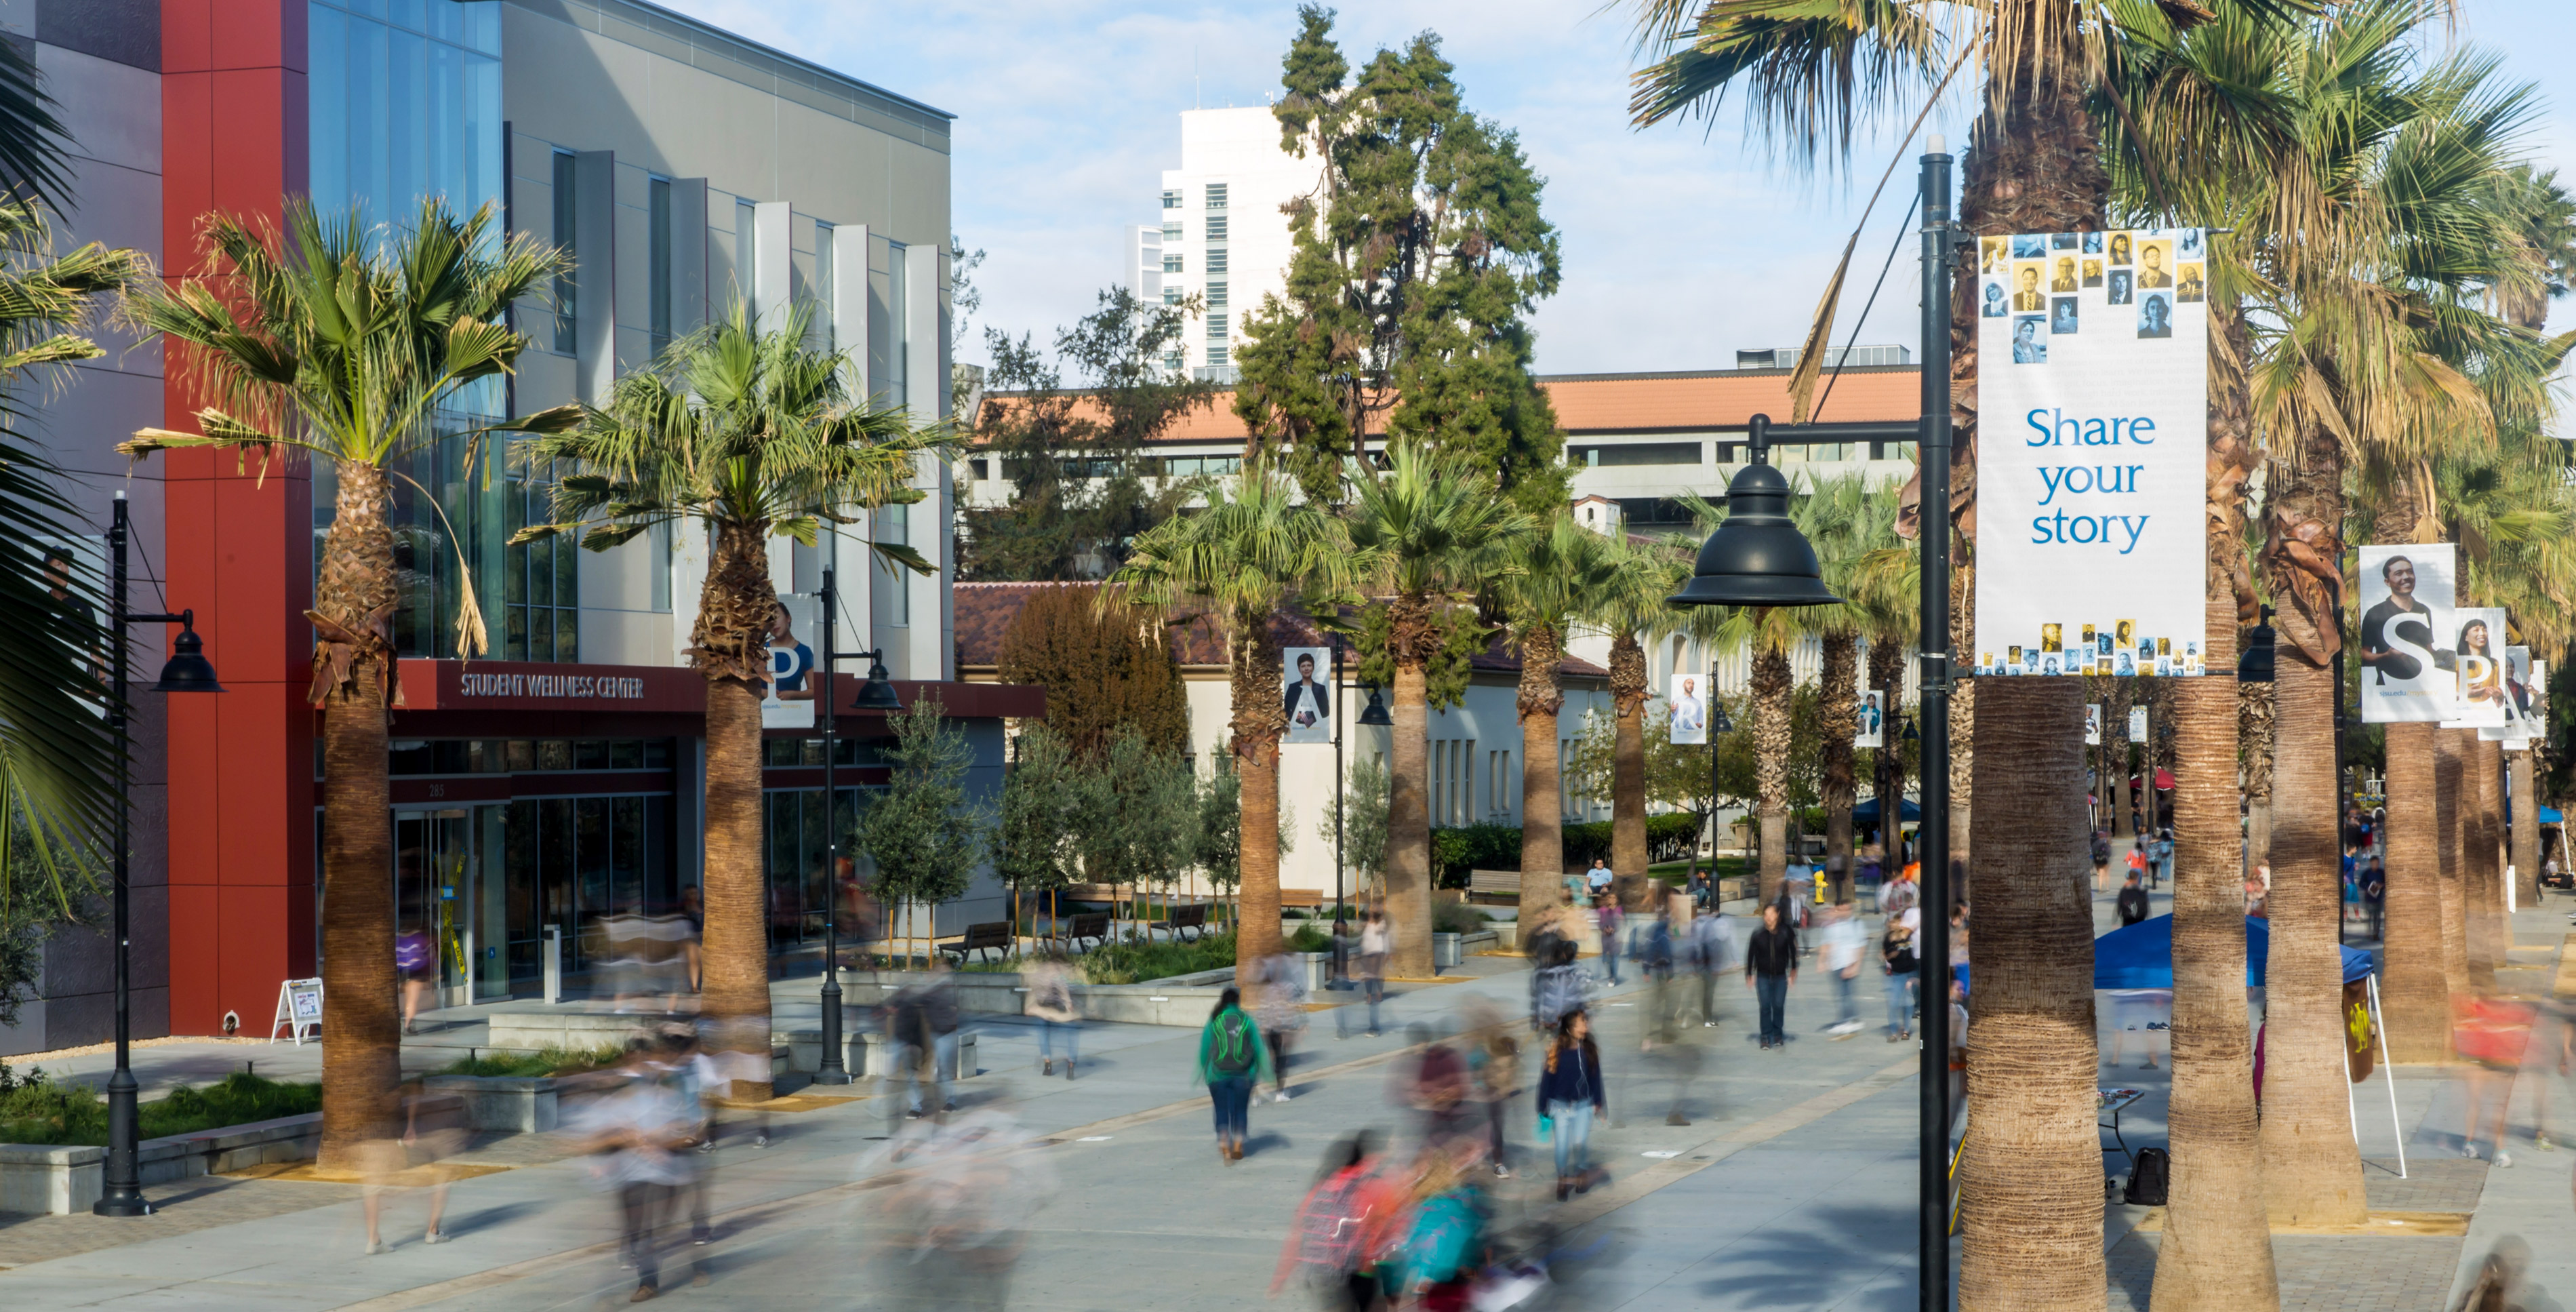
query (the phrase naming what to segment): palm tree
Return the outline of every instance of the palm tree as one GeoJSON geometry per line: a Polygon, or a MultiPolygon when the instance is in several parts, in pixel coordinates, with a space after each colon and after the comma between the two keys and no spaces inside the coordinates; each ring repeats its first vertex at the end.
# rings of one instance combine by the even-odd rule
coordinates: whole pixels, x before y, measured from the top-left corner
{"type": "Polygon", "coordinates": [[[1522,657],[1516,708],[1522,731],[1522,842],[1518,923],[1529,925],[1562,900],[1563,855],[1558,720],[1563,704],[1560,671],[1568,632],[1592,594],[1615,584],[1622,562],[1618,546],[1561,513],[1543,528],[1519,537],[1510,545],[1510,569],[1492,582],[1511,639],[1522,657]]]}
{"type": "Polygon", "coordinates": [[[1689,561],[1664,544],[1630,541],[1620,547],[1620,568],[1612,581],[1587,597],[1583,612],[1586,625],[1611,636],[1609,679],[1613,714],[1612,855],[1616,895],[1621,904],[1633,904],[1641,894],[1652,861],[1645,826],[1644,716],[1650,681],[1644,646],[1702,619],[1705,611],[1679,615],[1665,601],[1687,576],[1689,561]]]}
{"type": "MultiPolygon", "coordinates": [[[[759,1053],[769,1044],[769,944],[762,815],[761,711],[776,594],[767,553],[774,534],[811,546],[855,520],[851,512],[920,500],[911,485],[925,455],[948,450],[946,436],[915,425],[902,408],[881,408],[852,395],[849,357],[808,343],[813,307],[799,302],[773,327],[763,330],[739,301],[726,317],[672,343],[651,368],[619,378],[605,406],[584,414],[579,426],[526,443],[527,458],[580,469],[558,482],[552,503],[558,522],[523,529],[512,542],[577,531],[585,550],[606,551],[666,522],[701,524],[711,546],[689,653],[706,682],[705,1009],[729,1025],[728,1049],[759,1053]]],[[[878,554],[924,574],[932,567],[908,546],[870,543],[878,554]]]]}
{"type": "MultiPolygon", "coordinates": [[[[201,239],[215,276],[138,289],[126,304],[131,319],[175,345],[179,367],[207,404],[194,415],[203,433],[142,429],[119,449],[139,456],[166,449],[289,450],[332,463],[337,479],[333,519],[324,541],[310,620],[317,633],[311,699],[323,709],[323,973],[333,1040],[324,1050],[322,1166],[346,1168],[358,1143],[380,1134],[386,1099],[399,1082],[386,704],[396,667],[388,619],[402,600],[390,519],[393,466],[455,433],[433,416],[465,384],[506,373],[530,340],[507,323],[508,307],[557,271],[561,257],[522,234],[499,237],[492,205],[461,218],[432,198],[400,230],[366,229],[354,212],[327,221],[298,197],[287,202],[284,232],[219,213],[204,221],[201,239]]],[[[471,444],[502,431],[546,432],[573,421],[578,408],[566,407],[465,431],[471,444]]],[[[459,646],[477,653],[486,646],[469,579],[465,580],[459,646]]]]}
{"type": "Polygon", "coordinates": [[[1346,516],[1349,540],[1375,571],[1374,589],[1388,596],[1389,653],[1394,665],[1387,866],[1388,901],[1395,934],[1389,969],[1399,975],[1425,977],[1433,973],[1427,791],[1428,666],[1454,624],[1474,621],[1458,608],[1501,566],[1499,557],[1512,540],[1532,530],[1528,518],[1504,499],[1490,478],[1413,440],[1392,442],[1386,470],[1359,478],[1346,516]]]}
{"type": "Polygon", "coordinates": [[[1889,488],[1873,493],[1867,516],[1870,532],[1865,548],[1846,560],[1828,563],[1828,584],[1857,611],[1868,646],[1868,686],[1882,693],[1885,717],[1876,791],[1883,858],[1891,871],[1901,849],[1904,761],[1897,725],[1905,694],[1904,662],[1906,652],[1914,647],[1920,628],[1920,557],[1896,537],[1896,519],[1902,507],[1899,489],[1889,488]]]}
{"type": "Polygon", "coordinates": [[[1203,609],[1222,627],[1230,682],[1230,739],[1240,796],[1240,923],[1237,942],[1238,976],[1247,978],[1252,965],[1279,951],[1279,742],[1287,727],[1280,694],[1280,642],[1272,625],[1283,608],[1295,604],[1311,612],[1340,605],[1363,569],[1340,522],[1301,500],[1291,479],[1258,460],[1245,468],[1230,489],[1214,489],[1201,512],[1167,519],[1139,537],[1113,582],[1124,589],[1125,600],[1176,618],[1203,609]]]}
{"type": "MultiPolygon", "coordinates": [[[[1821,800],[1825,814],[1826,855],[1836,901],[1848,900],[1854,863],[1853,810],[1856,794],[1853,739],[1858,724],[1859,643],[1871,620],[1867,607],[1845,590],[1842,604],[1800,609],[1799,618],[1820,634],[1819,717],[1822,740],[1821,800]]],[[[1895,545],[1893,507],[1878,504],[1893,498],[1872,496],[1865,475],[1855,473],[1819,480],[1793,510],[1793,519],[1818,552],[1829,581],[1842,581],[1869,551],[1895,545]]]]}

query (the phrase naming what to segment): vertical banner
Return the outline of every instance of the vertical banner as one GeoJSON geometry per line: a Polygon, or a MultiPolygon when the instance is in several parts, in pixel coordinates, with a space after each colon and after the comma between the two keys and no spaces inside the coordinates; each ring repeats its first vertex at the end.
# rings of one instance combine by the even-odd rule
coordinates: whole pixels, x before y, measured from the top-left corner
{"type": "Polygon", "coordinates": [[[2105,710],[2104,703],[2090,703],[2087,707],[2087,715],[2085,733],[2085,745],[2090,746],[2100,746],[2102,742],[2103,719],[2105,710]]]}
{"type": "Polygon", "coordinates": [[[1293,744],[1329,744],[1334,741],[1331,688],[1334,674],[1330,647],[1294,647],[1282,649],[1282,693],[1287,729],[1284,741],[1293,744]]]}
{"type": "Polygon", "coordinates": [[[2537,736],[2533,723],[2534,693],[2532,682],[2532,663],[2529,646],[2514,645],[2505,648],[2503,684],[2504,724],[2492,727],[2481,727],[2479,735],[2482,741],[2504,741],[2508,750],[2526,750],[2531,738],[2537,736]]]}
{"type": "Polygon", "coordinates": [[[2128,732],[2128,741],[2134,744],[2145,744],[2148,740],[2148,709],[2144,706],[2132,706],[2129,711],[2128,732]]]}
{"type": "Polygon", "coordinates": [[[1855,748],[1879,749],[1883,744],[1884,722],[1884,692],[1879,690],[1868,690],[1860,695],[1857,726],[1854,741],[1855,748]]]}
{"type": "Polygon", "coordinates": [[[2454,671],[2455,548],[2451,544],[2361,545],[2358,562],[2361,615],[2358,628],[2359,698],[2364,722],[2441,722],[2453,718],[2457,686],[2454,671]]]}
{"type": "Polygon", "coordinates": [[[1668,741],[1680,745],[1704,745],[1707,741],[1707,705],[1695,675],[1682,675],[1669,702],[1668,741]]]}
{"type": "Polygon", "coordinates": [[[2504,646],[2505,620],[2502,608],[2460,607],[2454,610],[2455,628],[2451,637],[2451,665],[2457,682],[2454,715],[2442,722],[2445,728],[2472,728],[2501,730],[2507,723],[2504,646]]]}
{"type": "Polygon", "coordinates": [[[1976,673],[1991,675],[2197,675],[2204,672],[2205,610],[2204,528],[2207,337],[2204,233],[2199,229],[2146,229],[2108,233],[2030,234],[1985,239],[1981,264],[1977,566],[1976,673]]]}
{"type": "Polygon", "coordinates": [[[787,598],[779,598],[773,605],[769,647],[769,672],[761,704],[763,729],[812,729],[815,724],[814,685],[808,681],[816,662],[811,646],[799,640],[797,618],[787,598]]]}

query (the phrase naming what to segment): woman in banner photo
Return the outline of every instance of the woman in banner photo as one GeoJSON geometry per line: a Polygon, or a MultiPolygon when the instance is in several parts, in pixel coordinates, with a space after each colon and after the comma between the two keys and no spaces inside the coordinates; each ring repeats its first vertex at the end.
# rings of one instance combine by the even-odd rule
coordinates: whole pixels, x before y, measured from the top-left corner
{"type": "Polygon", "coordinates": [[[2047,345],[2040,334],[2044,316],[2034,315],[2017,316],[2012,346],[2013,362],[2017,364],[2046,364],[2047,345]]]}
{"type": "Polygon", "coordinates": [[[2200,228],[2183,229],[2177,239],[2177,258],[2187,260],[2200,258],[2202,234],[2200,228]]]}
{"type": "Polygon", "coordinates": [[[2121,619],[2116,622],[2114,645],[2116,649],[2127,649],[2133,647],[2136,641],[2136,622],[2132,619],[2121,619]]]}
{"type": "Polygon", "coordinates": [[[2500,663],[2491,644],[2488,622],[2483,618],[2472,618],[2461,626],[2455,653],[2455,663],[2459,679],[2459,694],[2462,702],[2482,706],[2500,706],[2504,700],[2500,663]]]}
{"type": "Polygon", "coordinates": [[[2104,286],[2104,267],[2101,259],[2089,259],[2082,262],[2082,286],[2090,288],[2104,286]]]}
{"type": "Polygon", "coordinates": [[[2052,298],[2052,310],[2051,333],[2060,335],[2075,334],[2078,330],[2078,298],[2072,295],[2052,298]]]}
{"type": "Polygon", "coordinates": [[[2003,282],[1999,279],[1987,279],[1984,285],[1984,298],[1981,312],[1983,317],[2007,317],[2007,298],[2003,282]]]}
{"type": "Polygon", "coordinates": [[[1287,741],[1299,743],[1331,742],[1330,718],[1332,701],[1330,684],[1318,678],[1319,649],[1290,649],[1295,677],[1286,679],[1283,691],[1283,710],[1288,722],[1287,741]]]}
{"type": "Polygon", "coordinates": [[[784,602],[774,602],[770,627],[770,641],[772,682],[777,700],[813,700],[814,694],[805,679],[816,663],[810,646],[797,640],[793,632],[791,615],[784,602]]]}
{"type": "Polygon", "coordinates": [[[2141,339],[2168,339],[2172,336],[2171,301],[2167,292],[2152,292],[2145,295],[2139,307],[2139,324],[2136,336],[2141,339]]]}
{"type": "Polygon", "coordinates": [[[2117,653],[2115,662],[2114,673],[2115,677],[2133,677],[2137,671],[2131,652],[2124,649],[2117,653]]]}
{"type": "Polygon", "coordinates": [[[2098,255],[2104,253],[2104,234],[2098,230],[2083,232],[2081,248],[2084,253],[2098,255]]]}
{"type": "Polygon", "coordinates": [[[2132,248],[2130,235],[2124,232],[2111,234],[2108,244],[2108,260],[2112,266],[2129,266],[2132,261],[2131,252],[2132,248]]]}
{"type": "Polygon", "coordinates": [[[2061,623],[2049,622],[2041,625],[2041,651],[2048,653],[2057,653],[2063,650],[2062,637],[2063,627],[2061,623]]]}

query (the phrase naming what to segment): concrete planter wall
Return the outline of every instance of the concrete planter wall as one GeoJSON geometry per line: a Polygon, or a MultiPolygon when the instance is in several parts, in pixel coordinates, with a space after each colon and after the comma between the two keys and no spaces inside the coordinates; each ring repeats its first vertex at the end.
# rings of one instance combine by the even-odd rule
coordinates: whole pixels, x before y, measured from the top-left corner
{"type": "Polygon", "coordinates": [[[1453,933],[1433,933],[1432,939],[1434,967],[1443,970],[1456,967],[1462,959],[1460,943],[1461,935],[1453,933]]]}
{"type": "MultiPolygon", "coordinates": [[[[310,1160],[317,1154],[321,1133],[321,1114],[308,1114],[147,1140],[139,1145],[138,1164],[141,1181],[146,1186],[267,1164],[310,1160]]],[[[0,1212],[68,1214],[86,1212],[102,1196],[105,1148],[96,1146],[0,1144],[0,1212]]]]}
{"type": "MultiPolygon", "coordinates": [[[[843,1069],[855,1080],[893,1077],[897,1067],[897,1048],[881,1034],[844,1031],[843,1069]]],[[[811,1075],[820,1069],[823,1047],[820,1029],[785,1031],[780,1036],[788,1053],[787,1070],[811,1075]]],[[[949,1080],[971,1078],[981,1072],[975,1031],[963,1028],[957,1033],[953,1059],[943,1062],[939,1077],[949,1080]]]]}
{"type": "Polygon", "coordinates": [[[429,1077],[425,1086],[434,1094],[459,1098],[461,1123],[467,1128],[525,1133],[545,1132],[558,1128],[561,1081],[550,1077],[485,1077],[449,1075],[429,1077]]]}

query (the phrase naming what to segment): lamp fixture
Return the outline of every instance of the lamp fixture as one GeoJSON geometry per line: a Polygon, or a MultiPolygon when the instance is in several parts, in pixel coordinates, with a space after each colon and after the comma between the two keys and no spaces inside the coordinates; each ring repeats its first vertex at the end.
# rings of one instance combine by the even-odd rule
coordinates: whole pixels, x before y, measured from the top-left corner
{"type": "Polygon", "coordinates": [[[1769,462],[1770,418],[1758,413],[1749,420],[1751,462],[1733,477],[1727,494],[1728,515],[1701,545],[1691,579],[1667,601],[1676,608],[1715,605],[1762,606],[1799,606],[1833,604],[1840,600],[1823,583],[1818,556],[1788,516],[1790,484],[1769,462]]]}

